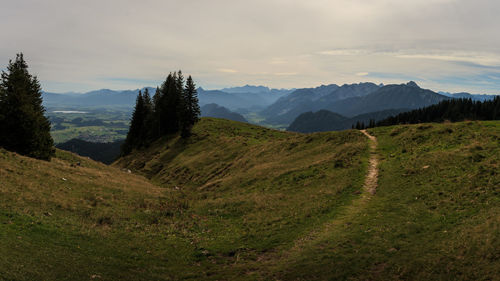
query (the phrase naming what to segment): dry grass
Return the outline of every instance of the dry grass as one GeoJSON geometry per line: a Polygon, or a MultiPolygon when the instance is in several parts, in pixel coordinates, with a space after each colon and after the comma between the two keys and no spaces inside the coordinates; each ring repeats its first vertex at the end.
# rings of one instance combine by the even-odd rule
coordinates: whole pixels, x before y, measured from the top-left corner
{"type": "Polygon", "coordinates": [[[175,137],[158,142],[148,150],[139,151],[109,167],[59,150],[53,162],[42,162],[0,150],[0,253],[0,272],[0,279],[21,280],[229,280],[494,280],[499,266],[499,200],[500,127],[498,122],[473,122],[386,127],[369,130],[378,137],[379,183],[375,196],[362,191],[370,156],[368,139],[358,131],[351,131],[305,135],[276,131],[241,123],[214,119],[203,119],[194,129],[194,137],[187,142],[175,137]],[[122,168],[131,169],[133,174],[125,173],[122,168]]]}

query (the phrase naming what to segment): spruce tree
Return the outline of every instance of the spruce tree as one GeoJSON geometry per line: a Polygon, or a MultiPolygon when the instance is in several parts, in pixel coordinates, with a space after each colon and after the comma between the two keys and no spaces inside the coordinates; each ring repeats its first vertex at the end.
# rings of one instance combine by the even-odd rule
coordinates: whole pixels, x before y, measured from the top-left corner
{"type": "Polygon", "coordinates": [[[122,148],[122,155],[126,155],[134,149],[149,145],[153,141],[164,136],[180,133],[183,138],[188,137],[191,133],[191,127],[199,120],[200,110],[195,85],[190,75],[185,83],[182,72],[178,71],[169,74],[161,86],[157,88],[153,98],[150,97],[148,89],[145,89],[144,94],[139,93],[133,115],[131,119],[131,124],[127,138],[122,148]]]}
{"type": "Polygon", "coordinates": [[[194,124],[199,120],[200,113],[200,109],[198,103],[197,93],[196,88],[191,76],[189,76],[186,82],[186,85],[183,91],[183,95],[184,111],[182,116],[181,135],[183,138],[191,136],[191,129],[194,124]]]}
{"type": "Polygon", "coordinates": [[[145,127],[146,111],[146,107],[143,96],[140,90],[136,100],[135,108],[132,116],[129,131],[127,135],[126,139],[122,147],[122,155],[125,155],[129,153],[134,149],[141,147],[144,140],[143,135],[147,128],[145,127]]]}
{"type": "Polygon", "coordinates": [[[161,124],[160,119],[161,121],[160,115],[161,107],[160,103],[161,99],[161,92],[159,87],[158,86],[152,100],[152,107],[153,105],[152,112],[152,119],[153,119],[152,123],[152,127],[150,132],[151,134],[151,138],[153,139],[158,138],[161,134],[161,124]]]}
{"type": "Polygon", "coordinates": [[[17,152],[23,155],[45,160],[50,160],[55,153],[53,145],[53,140],[50,134],[50,122],[44,114],[45,110],[42,104],[42,93],[41,86],[36,76],[29,75],[28,66],[24,59],[23,54],[21,53],[16,56],[15,61],[10,61],[6,72],[2,71],[0,83],[0,133],[1,131],[0,145],[6,149],[17,152]]]}
{"type": "Polygon", "coordinates": [[[160,89],[161,95],[159,103],[158,113],[159,121],[161,125],[159,131],[161,136],[175,133],[179,131],[179,107],[181,100],[181,94],[178,90],[178,80],[177,73],[169,74],[167,78],[160,89]]]}
{"type": "Polygon", "coordinates": [[[199,121],[200,115],[201,113],[198,101],[197,92],[195,84],[191,76],[189,76],[186,81],[185,94],[187,102],[187,105],[189,113],[189,121],[191,125],[193,125],[197,122],[199,121]]]}
{"type": "Polygon", "coordinates": [[[145,107],[145,111],[144,130],[142,133],[144,140],[143,144],[148,144],[151,140],[153,138],[154,122],[154,107],[153,102],[150,96],[148,88],[146,88],[143,95],[143,99],[145,107]]]}

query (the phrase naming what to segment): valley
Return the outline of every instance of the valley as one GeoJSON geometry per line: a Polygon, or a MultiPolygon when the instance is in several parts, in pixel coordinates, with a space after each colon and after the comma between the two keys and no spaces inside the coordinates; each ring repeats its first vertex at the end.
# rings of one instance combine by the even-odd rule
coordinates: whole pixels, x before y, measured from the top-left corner
{"type": "Polygon", "coordinates": [[[56,144],[63,143],[75,138],[85,141],[100,143],[106,143],[125,139],[128,129],[132,108],[116,108],[112,107],[104,108],[72,107],[59,107],[48,107],[46,113],[51,123],[51,134],[56,144]]]}

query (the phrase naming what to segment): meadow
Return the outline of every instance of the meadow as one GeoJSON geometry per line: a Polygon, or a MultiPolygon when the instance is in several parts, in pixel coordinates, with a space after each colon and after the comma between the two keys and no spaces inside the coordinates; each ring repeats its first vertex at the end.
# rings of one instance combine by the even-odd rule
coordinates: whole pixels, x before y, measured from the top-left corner
{"type": "Polygon", "coordinates": [[[146,150],[136,151],[110,167],[60,150],[51,162],[34,160],[0,149],[0,253],[0,272],[1,279],[10,280],[121,280],[387,280],[496,280],[499,266],[500,178],[498,171],[500,152],[500,121],[407,125],[374,128],[368,131],[378,139],[379,174],[377,191],[373,195],[363,189],[370,153],[369,140],[357,130],[308,134],[283,132],[226,120],[204,118],[193,130],[193,136],[187,140],[172,136],[159,140],[146,150]]]}

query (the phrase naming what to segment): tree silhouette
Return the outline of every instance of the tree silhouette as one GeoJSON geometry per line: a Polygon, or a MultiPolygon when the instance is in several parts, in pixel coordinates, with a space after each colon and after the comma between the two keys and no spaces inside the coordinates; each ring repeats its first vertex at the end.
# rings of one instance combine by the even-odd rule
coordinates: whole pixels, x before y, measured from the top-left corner
{"type": "Polygon", "coordinates": [[[55,152],[53,145],[53,140],[50,134],[50,121],[44,116],[45,110],[42,104],[42,92],[40,84],[36,76],[29,75],[28,66],[24,58],[22,53],[16,55],[15,61],[10,60],[6,72],[2,72],[0,83],[0,131],[2,135],[0,139],[0,145],[6,149],[17,152],[23,155],[45,160],[50,160],[55,152]]]}
{"type": "Polygon", "coordinates": [[[195,84],[190,75],[185,83],[182,71],[170,73],[160,87],[157,88],[152,100],[146,88],[144,94],[139,92],[126,141],[122,147],[122,155],[126,155],[134,149],[140,148],[148,145],[158,138],[179,133],[184,138],[191,136],[191,128],[199,120],[200,112],[195,84]]]}

